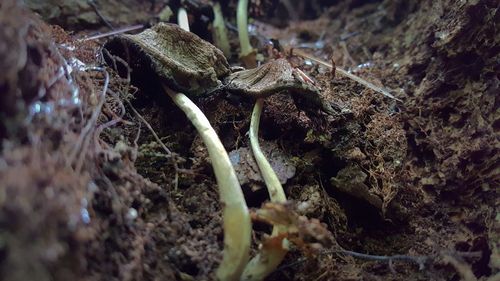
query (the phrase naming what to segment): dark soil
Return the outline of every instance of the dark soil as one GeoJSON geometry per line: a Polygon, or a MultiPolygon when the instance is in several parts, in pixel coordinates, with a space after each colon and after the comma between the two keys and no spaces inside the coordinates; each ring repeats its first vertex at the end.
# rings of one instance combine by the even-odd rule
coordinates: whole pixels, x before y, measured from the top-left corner
{"type": "MultiPolygon", "coordinates": [[[[293,249],[268,280],[500,280],[500,207],[498,191],[500,183],[500,99],[500,4],[491,0],[459,1],[402,0],[368,1],[265,1],[251,2],[254,47],[269,60],[267,41],[274,38],[285,49],[302,46],[305,52],[391,90],[399,101],[382,95],[309,60],[294,55],[290,61],[312,78],[339,114],[332,116],[302,105],[284,93],[266,99],[259,133],[276,169],[282,169],[285,192],[305,216],[323,221],[341,248],[360,253],[383,256],[401,255],[427,257],[421,269],[416,262],[363,259],[326,247],[312,256],[293,249]]],[[[143,75],[132,65],[131,79],[127,79],[127,61],[104,62],[102,45],[110,38],[84,41],[85,36],[139,23],[154,24],[166,4],[176,13],[180,1],[78,1],[28,1],[4,0],[0,2],[0,274],[1,280],[211,280],[221,259],[223,232],[217,186],[205,146],[182,112],[163,93],[154,76],[143,75]]],[[[195,100],[216,130],[228,152],[243,153],[249,147],[248,132],[253,101],[223,94],[195,100]]],[[[264,185],[250,162],[239,176],[249,208],[258,208],[269,199],[264,185]]],[[[211,8],[203,1],[185,1],[194,33],[211,41],[211,8]]],[[[259,241],[271,228],[261,223],[254,224],[253,253],[257,250],[259,241]]],[[[221,1],[226,19],[234,25],[236,1],[221,1]]],[[[231,64],[239,66],[237,34],[230,29],[232,51],[231,64]]]]}

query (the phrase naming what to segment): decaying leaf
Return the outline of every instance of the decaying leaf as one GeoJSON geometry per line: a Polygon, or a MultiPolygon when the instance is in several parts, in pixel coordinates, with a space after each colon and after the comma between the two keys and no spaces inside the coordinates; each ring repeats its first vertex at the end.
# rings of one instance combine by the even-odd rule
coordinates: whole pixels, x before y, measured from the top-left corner
{"type": "Polygon", "coordinates": [[[263,242],[263,246],[271,247],[274,246],[283,246],[285,238],[307,254],[312,254],[323,247],[329,247],[333,245],[335,241],[331,232],[327,229],[325,224],[316,219],[309,219],[304,216],[300,216],[294,209],[294,204],[288,202],[283,204],[275,203],[266,203],[252,214],[253,219],[265,222],[274,226],[278,226],[287,230],[286,234],[268,238],[263,242]]]}

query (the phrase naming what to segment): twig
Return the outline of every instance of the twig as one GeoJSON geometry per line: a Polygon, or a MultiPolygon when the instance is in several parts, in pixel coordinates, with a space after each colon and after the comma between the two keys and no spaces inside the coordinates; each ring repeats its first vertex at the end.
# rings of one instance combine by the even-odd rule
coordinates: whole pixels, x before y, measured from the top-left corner
{"type": "Polygon", "coordinates": [[[167,154],[168,158],[172,156],[172,152],[171,151],[162,141],[152,127],[147,121],[133,106],[131,102],[127,99],[125,99],[125,100],[127,104],[131,109],[134,113],[140,120],[148,129],[151,133],[155,139],[160,145],[167,154]]]}
{"type": "Polygon", "coordinates": [[[138,129],[137,134],[133,142],[134,146],[134,153],[132,158],[134,162],[136,158],[137,159],[138,152],[139,150],[138,141],[140,137],[141,133],[141,128],[142,124],[140,121],[138,124],[138,129]]]}
{"type": "Polygon", "coordinates": [[[174,186],[174,190],[178,190],[178,182],[180,169],[178,166],[177,159],[177,155],[171,152],[171,151],[164,143],[160,138],[152,127],[142,115],[137,111],[129,100],[125,98],[124,100],[125,100],[127,104],[133,112],[148,129],[151,133],[157,142],[162,148],[166,153],[165,157],[170,158],[172,158],[172,162],[175,170],[175,174],[173,182],[174,186]]]}
{"type": "Polygon", "coordinates": [[[107,20],[105,18],[100,12],[94,0],[88,0],[87,3],[93,8],[95,12],[98,16],[108,27],[112,29],[114,28],[111,23],[107,20]]]}
{"type": "MultiPolygon", "coordinates": [[[[377,86],[370,82],[366,80],[344,70],[338,67],[335,67],[335,71],[342,75],[351,79],[366,87],[371,89],[385,96],[400,102],[402,102],[402,100],[393,96],[387,89],[377,86]]],[[[332,69],[334,68],[334,66],[322,60],[308,54],[300,50],[292,49],[292,53],[302,57],[313,61],[317,63],[332,69]]]]}
{"type": "MultiPolygon", "coordinates": [[[[342,250],[337,250],[325,251],[320,254],[322,255],[336,253],[340,253],[345,255],[349,255],[357,258],[369,260],[381,261],[388,262],[391,267],[394,260],[399,260],[403,261],[412,262],[419,265],[419,270],[425,269],[425,264],[430,258],[427,256],[420,256],[398,255],[387,256],[373,255],[365,254],[347,250],[340,249],[342,250]]],[[[299,264],[307,260],[307,257],[303,257],[292,263],[282,266],[277,270],[280,271],[285,269],[299,264]]]]}
{"type": "Polygon", "coordinates": [[[104,33],[97,34],[77,40],[83,42],[83,41],[87,41],[99,39],[106,37],[128,32],[144,28],[144,25],[140,24],[136,25],[134,25],[117,29],[104,33]]]}

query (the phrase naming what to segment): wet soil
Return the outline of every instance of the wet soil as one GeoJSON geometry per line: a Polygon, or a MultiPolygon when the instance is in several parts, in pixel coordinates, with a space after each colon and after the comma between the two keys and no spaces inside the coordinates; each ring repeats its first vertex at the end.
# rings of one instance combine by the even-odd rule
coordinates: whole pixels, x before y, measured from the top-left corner
{"type": "MultiPolygon", "coordinates": [[[[338,114],[332,116],[305,105],[284,93],[266,98],[259,133],[276,170],[282,170],[285,193],[305,216],[323,221],[339,245],[311,255],[293,249],[275,272],[265,280],[496,280],[500,277],[499,142],[500,43],[498,2],[489,0],[463,1],[291,1],[252,1],[252,42],[266,63],[273,56],[283,56],[309,76],[338,114]],[[306,58],[286,55],[285,50],[300,47],[303,51],[390,90],[397,100],[385,96],[306,58]],[[425,264],[408,261],[377,259],[373,256],[426,256],[425,264]],[[282,53],[269,52],[268,40],[280,43],[282,53]],[[338,251],[338,248],[373,255],[368,259],[338,251]]],[[[212,280],[222,252],[222,220],[216,182],[205,146],[187,119],[163,92],[154,75],[145,74],[143,65],[134,65],[120,59],[104,62],[102,45],[110,38],[82,41],[87,35],[137,23],[154,24],[165,5],[177,12],[179,1],[107,1],[95,1],[71,6],[71,1],[25,1],[5,0],[0,3],[0,256],[0,279],[5,280],[212,280]]],[[[258,208],[270,198],[248,154],[248,132],[253,101],[224,93],[195,100],[218,133],[227,151],[246,159],[238,169],[248,207],[258,208]]],[[[211,14],[204,1],[186,1],[193,32],[210,41],[211,14]]],[[[231,65],[239,65],[237,34],[229,28],[232,50],[231,65]]],[[[222,1],[226,20],[234,24],[236,1],[222,1]]],[[[252,253],[270,227],[256,222],[252,253]]]]}

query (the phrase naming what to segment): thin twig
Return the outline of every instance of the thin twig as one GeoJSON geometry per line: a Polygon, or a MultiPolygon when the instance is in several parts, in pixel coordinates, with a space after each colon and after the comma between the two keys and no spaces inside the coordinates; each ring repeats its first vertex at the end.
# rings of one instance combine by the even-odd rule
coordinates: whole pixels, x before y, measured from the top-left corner
{"type": "Polygon", "coordinates": [[[136,25],[134,25],[121,28],[109,31],[110,32],[96,34],[91,36],[80,39],[76,40],[78,41],[82,41],[80,42],[94,40],[104,38],[110,36],[116,35],[144,28],[144,25],[140,24],[136,25]]]}
{"type": "Polygon", "coordinates": [[[294,54],[313,61],[317,63],[332,69],[335,67],[335,71],[342,75],[363,85],[368,88],[369,88],[385,96],[400,102],[402,102],[402,100],[393,96],[387,89],[377,86],[370,82],[364,79],[346,71],[338,67],[336,67],[322,60],[308,54],[302,51],[303,50],[293,49],[292,52],[294,54]]]}
{"type": "MultiPolygon", "coordinates": [[[[373,260],[378,261],[387,262],[392,272],[395,272],[393,266],[393,262],[397,260],[402,261],[414,263],[418,265],[420,270],[424,270],[427,263],[431,262],[435,262],[438,257],[426,256],[397,255],[386,256],[366,254],[342,249],[332,250],[322,252],[321,255],[336,253],[347,255],[357,258],[368,260],[373,260]]],[[[481,252],[466,252],[448,251],[444,251],[440,253],[445,262],[452,264],[458,271],[463,270],[464,271],[459,273],[468,277],[470,276],[466,269],[462,269],[463,262],[457,262],[457,259],[453,257],[460,257],[477,258],[481,257],[481,252]]],[[[277,270],[280,271],[285,269],[300,264],[308,259],[304,257],[299,259],[292,263],[282,266],[277,270]]]]}
{"type": "Polygon", "coordinates": [[[164,143],[152,127],[142,115],[136,110],[132,104],[128,99],[123,99],[125,100],[127,104],[133,112],[148,129],[151,133],[157,142],[162,148],[166,153],[165,157],[170,158],[172,158],[172,162],[175,170],[175,174],[173,182],[174,186],[174,190],[178,190],[178,182],[180,169],[178,166],[177,159],[177,155],[171,152],[171,151],[164,143]]]}

